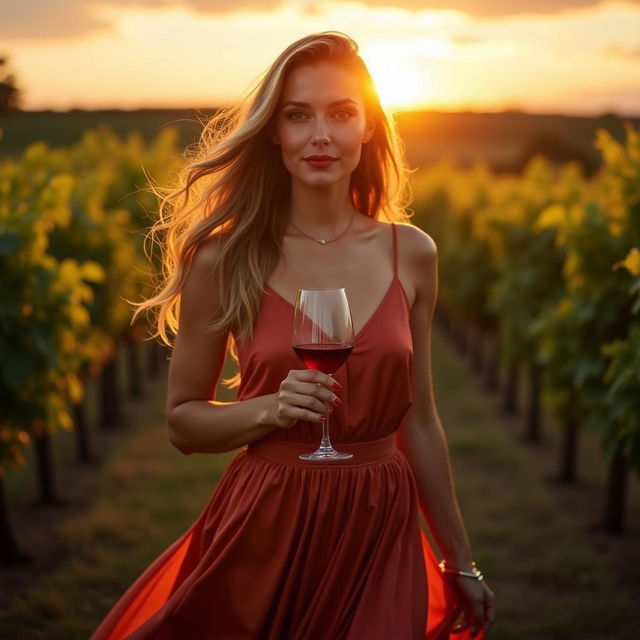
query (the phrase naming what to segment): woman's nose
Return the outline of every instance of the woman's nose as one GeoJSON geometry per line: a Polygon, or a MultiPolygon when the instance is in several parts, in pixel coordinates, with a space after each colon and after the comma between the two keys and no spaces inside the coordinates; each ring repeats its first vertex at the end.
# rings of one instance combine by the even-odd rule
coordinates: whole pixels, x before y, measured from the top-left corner
{"type": "Polygon", "coordinates": [[[325,123],[320,119],[318,119],[315,126],[313,131],[311,140],[312,144],[320,145],[324,145],[329,144],[331,140],[328,129],[325,123]]]}

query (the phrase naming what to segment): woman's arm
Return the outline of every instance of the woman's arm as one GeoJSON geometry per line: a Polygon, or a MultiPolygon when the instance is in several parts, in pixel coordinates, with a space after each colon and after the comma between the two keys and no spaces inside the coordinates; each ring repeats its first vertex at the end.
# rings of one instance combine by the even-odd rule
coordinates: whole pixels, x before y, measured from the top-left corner
{"type": "MultiPolygon", "coordinates": [[[[408,459],[417,483],[421,510],[438,547],[449,567],[459,570],[472,571],[472,554],[455,493],[446,437],[435,406],[431,369],[431,329],[438,288],[437,248],[432,238],[416,227],[403,226],[402,264],[408,279],[413,285],[415,295],[411,310],[411,329],[413,341],[412,384],[413,404],[399,435],[399,444],[408,459]]],[[[493,620],[493,593],[485,580],[480,582],[461,575],[448,575],[460,598],[462,617],[451,629],[452,634],[470,628],[469,634],[472,639],[482,630],[487,631],[493,620]]]]}
{"type": "Polygon", "coordinates": [[[259,396],[242,401],[226,403],[215,401],[215,390],[222,372],[226,353],[227,333],[206,331],[205,327],[221,303],[221,296],[215,285],[217,278],[215,274],[219,251],[217,240],[205,240],[194,255],[180,298],[179,328],[175,340],[169,370],[169,385],[167,403],[167,415],[170,441],[183,453],[214,453],[232,450],[261,438],[276,428],[289,428],[299,420],[320,420],[328,405],[334,406],[335,394],[329,390],[335,380],[319,371],[292,370],[275,393],[259,396]]]}
{"type": "Polygon", "coordinates": [[[432,384],[431,363],[431,327],[438,289],[437,248],[432,238],[416,227],[404,226],[401,244],[404,268],[410,281],[414,284],[415,296],[411,311],[411,329],[413,340],[412,383],[413,404],[400,433],[399,443],[409,462],[416,480],[420,499],[420,508],[439,548],[449,566],[462,570],[471,570],[472,553],[456,497],[446,437],[436,409],[432,384]]]}

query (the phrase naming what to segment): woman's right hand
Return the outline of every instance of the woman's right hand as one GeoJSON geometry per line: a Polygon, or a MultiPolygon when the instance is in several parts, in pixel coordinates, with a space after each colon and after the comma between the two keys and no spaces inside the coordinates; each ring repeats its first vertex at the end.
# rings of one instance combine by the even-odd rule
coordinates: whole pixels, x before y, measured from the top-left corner
{"type": "Polygon", "coordinates": [[[289,428],[295,425],[299,420],[321,422],[325,419],[325,413],[332,411],[334,406],[338,406],[342,403],[335,392],[341,390],[341,385],[329,375],[313,369],[304,369],[302,370],[290,370],[287,376],[281,383],[278,392],[274,394],[274,401],[272,405],[272,423],[281,428],[289,428]]]}

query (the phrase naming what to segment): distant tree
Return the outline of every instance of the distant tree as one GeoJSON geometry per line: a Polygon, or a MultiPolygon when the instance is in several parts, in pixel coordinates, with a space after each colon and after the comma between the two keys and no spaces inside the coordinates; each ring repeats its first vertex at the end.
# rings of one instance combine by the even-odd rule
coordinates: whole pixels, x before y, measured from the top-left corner
{"type": "Polygon", "coordinates": [[[7,65],[7,57],[0,57],[0,116],[7,115],[15,111],[19,110],[20,92],[16,85],[15,76],[11,73],[6,73],[5,68],[7,65]]]}

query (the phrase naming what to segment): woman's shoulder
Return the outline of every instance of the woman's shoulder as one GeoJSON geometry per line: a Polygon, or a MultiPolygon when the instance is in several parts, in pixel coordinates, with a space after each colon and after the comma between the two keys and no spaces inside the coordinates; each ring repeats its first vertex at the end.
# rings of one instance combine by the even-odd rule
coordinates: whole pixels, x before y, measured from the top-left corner
{"type": "Polygon", "coordinates": [[[417,299],[430,299],[431,293],[437,289],[437,260],[438,256],[436,243],[430,235],[420,228],[410,223],[396,223],[398,234],[398,255],[399,269],[412,310],[417,299]]]}
{"type": "Polygon", "coordinates": [[[201,241],[194,252],[191,264],[193,269],[199,271],[212,272],[215,268],[218,262],[226,236],[222,234],[216,234],[201,241]]]}
{"type": "Polygon", "coordinates": [[[417,226],[409,222],[395,222],[398,234],[398,246],[399,254],[403,257],[406,262],[422,267],[426,264],[430,264],[437,259],[437,246],[435,240],[428,233],[417,226]]]}
{"type": "Polygon", "coordinates": [[[217,234],[204,239],[200,242],[194,252],[188,267],[188,272],[185,284],[190,290],[211,290],[211,285],[219,280],[213,276],[217,273],[224,237],[217,234]]]}

